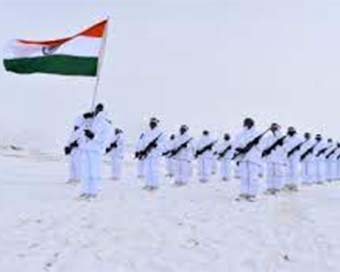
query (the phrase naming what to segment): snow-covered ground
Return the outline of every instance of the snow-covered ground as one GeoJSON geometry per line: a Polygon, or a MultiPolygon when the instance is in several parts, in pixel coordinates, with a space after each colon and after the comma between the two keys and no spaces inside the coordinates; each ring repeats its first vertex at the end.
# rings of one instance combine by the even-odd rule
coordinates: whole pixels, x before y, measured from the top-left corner
{"type": "Polygon", "coordinates": [[[225,271],[289,271],[340,271],[340,183],[321,186],[303,187],[298,194],[282,194],[276,197],[260,196],[256,203],[238,203],[233,200],[238,191],[237,182],[223,183],[216,178],[210,183],[204,185],[194,181],[185,187],[174,187],[165,178],[159,191],[151,193],[141,190],[142,184],[134,178],[134,163],[126,162],[124,180],[117,182],[108,179],[109,169],[105,164],[103,189],[99,198],[90,202],[76,200],[80,187],[64,184],[67,177],[67,164],[60,156],[35,152],[2,150],[0,157],[0,171],[1,175],[0,188],[0,271],[7,272],[23,271],[28,272],[51,271],[74,272],[145,271],[150,272],[225,271]]]}

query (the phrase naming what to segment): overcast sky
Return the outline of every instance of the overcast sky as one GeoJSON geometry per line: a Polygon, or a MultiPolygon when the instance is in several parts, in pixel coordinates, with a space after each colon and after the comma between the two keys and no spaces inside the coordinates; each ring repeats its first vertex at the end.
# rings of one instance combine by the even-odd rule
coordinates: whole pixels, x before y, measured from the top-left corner
{"type": "MultiPolygon", "coordinates": [[[[201,129],[208,128],[217,132],[237,130],[242,119],[247,115],[254,116],[262,129],[273,121],[288,125],[295,125],[302,131],[321,132],[340,140],[339,109],[340,73],[340,1],[318,0],[180,0],[62,1],[0,0],[1,43],[4,47],[7,41],[14,38],[35,39],[54,39],[73,34],[109,15],[111,19],[106,54],[102,71],[99,100],[105,102],[113,122],[124,129],[133,140],[142,128],[146,118],[153,115],[160,116],[164,128],[170,131],[184,123],[190,125],[196,135],[201,129]]],[[[89,107],[94,84],[94,79],[44,75],[24,76],[7,73],[2,66],[0,72],[1,91],[0,95],[1,103],[0,111],[1,141],[53,148],[61,146],[75,117],[89,107]]]]}

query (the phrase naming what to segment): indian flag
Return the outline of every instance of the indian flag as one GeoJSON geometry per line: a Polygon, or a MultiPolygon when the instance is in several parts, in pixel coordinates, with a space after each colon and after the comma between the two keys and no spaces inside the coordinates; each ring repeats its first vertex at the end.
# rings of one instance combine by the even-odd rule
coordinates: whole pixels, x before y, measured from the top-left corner
{"type": "Polygon", "coordinates": [[[4,65],[6,70],[21,74],[42,73],[66,75],[97,76],[97,73],[101,54],[103,49],[106,36],[106,29],[108,20],[104,20],[73,36],[55,40],[42,41],[22,40],[20,39],[11,41],[5,49],[4,65]]]}

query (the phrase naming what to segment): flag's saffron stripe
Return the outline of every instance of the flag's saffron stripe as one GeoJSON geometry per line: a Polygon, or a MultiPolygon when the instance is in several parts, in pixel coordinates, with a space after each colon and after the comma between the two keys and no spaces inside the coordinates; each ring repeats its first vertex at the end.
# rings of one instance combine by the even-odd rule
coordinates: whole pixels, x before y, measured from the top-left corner
{"type": "Polygon", "coordinates": [[[104,20],[83,31],[77,35],[87,36],[90,37],[94,37],[99,38],[103,36],[104,34],[105,29],[107,22],[107,20],[104,20]]]}
{"type": "Polygon", "coordinates": [[[82,57],[63,55],[52,55],[50,56],[36,57],[30,58],[26,58],[4,59],[4,65],[7,71],[10,71],[21,74],[44,73],[66,75],[96,76],[97,71],[98,57],[82,57]]]}
{"type": "Polygon", "coordinates": [[[42,45],[51,46],[55,46],[60,45],[78,36],[84,36],[96,38],[99,38],[103,36],[107,20],[104,20],[81,32],[73,36],[61,39],[44,41],[40,41],[24,40],[20,39],[16,41],[25,44],[42,45]]]}

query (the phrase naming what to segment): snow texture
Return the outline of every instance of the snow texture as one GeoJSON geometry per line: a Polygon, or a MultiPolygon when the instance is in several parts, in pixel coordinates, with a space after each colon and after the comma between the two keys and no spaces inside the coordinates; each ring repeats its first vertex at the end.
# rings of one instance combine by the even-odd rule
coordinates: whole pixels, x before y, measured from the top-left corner
{"type": "Polygon", "coordinates": [[[165,177],[159,190],[155,192],[142,191],[142,183],[135,178],[135,163],[131,160],[126,161],[123,181],[108,180],[109,168],[105,163],[102,191],[98,199],[89,202],[77,200],[79,186],[65,184],[67,163],[57,155],[2,149],[0,159],[1,182],[0,187],[0,271],[15,272],[24,270],[28,272],[60,271],[67,272],[81,271],[85,272],[98,271],[102,272],[115,271],[182,272],[191,271],[204,272],[208,271],[221,272],[232,271],[258,272],[269,271],[278,272],[323,271],[338,272],[340,265],[340,215],[338,208],[340,204],[339,182],[320,186],[303,187],[298,194],[283,193],[275,197],[261,195],[256,203],[235,202],[234,199],[238,192],[238,181],[222,182],[217,178],[206,184],[201,184],[195,181],[184,187],[174,187],[165,177]]]}

